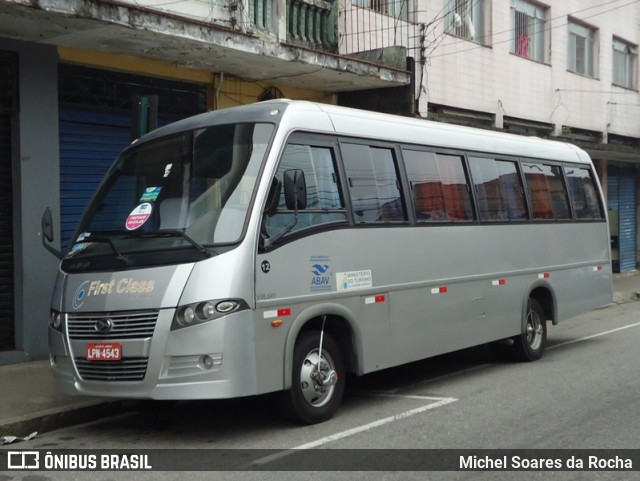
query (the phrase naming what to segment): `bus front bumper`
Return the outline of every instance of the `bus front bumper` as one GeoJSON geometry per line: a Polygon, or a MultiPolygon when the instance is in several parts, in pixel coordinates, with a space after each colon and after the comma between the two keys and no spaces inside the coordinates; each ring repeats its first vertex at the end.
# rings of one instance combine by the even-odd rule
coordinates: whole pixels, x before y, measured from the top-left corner
{"type": "Polygon", "coordinates": [[[109,339],[108,343],[121,345],[122,359],[115,361],[87,361],[87,346],[96,340],[70,339],[66,333],[49,327],[50,360],[56,389],[64,394],[122,398],[167,400],[208,399],[223,399],[257,394],[255,351],[253,345],[253,314],[250,310],[238,312],[222,318],[177,330],[170,331],[174,310],[166,309],[160,311],[153,337],[142,339],[109,339]]]}

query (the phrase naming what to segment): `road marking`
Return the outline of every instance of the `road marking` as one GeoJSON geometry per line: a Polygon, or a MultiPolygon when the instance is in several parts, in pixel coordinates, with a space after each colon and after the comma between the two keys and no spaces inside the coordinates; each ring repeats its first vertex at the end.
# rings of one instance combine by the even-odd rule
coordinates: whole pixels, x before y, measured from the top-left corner
{"type": "Polygon", "coordinates": [[[447,398],[427,396],[389,394],[385,393],[372,393],[376,396],[402,398],[416,400],[427,400],[432,402],[410,410],[406,411],[387,417],[350,429],[323,437],[314,441],[297,446],[251,462],[254,465],[264,464],[293,454],[295,450],[311,449],[342,439],[386,425],[451,403],[457,401],[457,398],[447,398]]]}
{"type": "Polygon", "coordinates": [[[599,333],[572,340],[568,341],[548,347],[545,349],[549,350],[587,340],[599,337],[634,327],[640,326],[640,322],[632,324],[613,329],[599,333]]]}
{"type": "MultiPolygon", "coordinates": [[[[392,397],[416,400],[425,400],[434,401],[422,406],[387,417],[353,428],[323,437],[311,442],[281,451],[272,455],[258,459],[252,462],[253,465],[261,465],[291,455],[297,450],[312,449],[317,447],[389,424],[457,401],[457,398],[448,398],[412,395],[400,395],[393,392],[360,393],[383,397],[392,397]]],[[[640,322],[617,328],[550,346],[545,349],[550,350],[572,344],[603,336],[631,328],[640,326],[640,322]]],[[[484,364],[423,381],[416,384],[429,383],[457,375],[467,373],[493,364],[484,364]]]]}

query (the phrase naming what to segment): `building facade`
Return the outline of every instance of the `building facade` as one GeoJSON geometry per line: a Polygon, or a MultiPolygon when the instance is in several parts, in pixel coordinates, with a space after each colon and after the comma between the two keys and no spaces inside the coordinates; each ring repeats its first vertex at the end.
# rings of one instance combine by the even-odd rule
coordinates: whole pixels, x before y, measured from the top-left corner
{"type": "Polygon", "coordinates": [[[640,144],[638,49],[640,42],[640,5],[626,1],[551,0],[185,0],[166,2],[149,0],[0,0],[0,281],[0,363],[47,357],[48,307],[58,261],[41,246],[40,218],[46,206],[52,209],[59,234],[54,243],[63,250],[87,201],[116,154],[149,125],[139,120],[149,115],[160,125],[203,111],[281,97],[320,101],[574,142],[592,154],[607,195],[615,269],[623,273],[637,269],[640,144]]]}

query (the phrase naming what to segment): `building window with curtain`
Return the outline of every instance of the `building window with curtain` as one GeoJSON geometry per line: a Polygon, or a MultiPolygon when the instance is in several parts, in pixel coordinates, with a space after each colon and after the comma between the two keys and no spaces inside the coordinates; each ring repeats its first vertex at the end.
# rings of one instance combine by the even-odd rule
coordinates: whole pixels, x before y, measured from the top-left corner
{"type": "Polygon", "coordinates": [[[636,89],[636,77],[635,73],[637,66],[638,47],[622,40],[613,38],[613,84],[625,88],[632,89],[636,89]]]}
{"type": "Polygon", "coordinates": [[[408,5],[410,0],[355,0],[354,4],[360,7],[372,10],[374,12],[396,18],[400,20],[408,21],[408,5]]]}
{"type": "Polygon", "coordinates": [[[568,24],[568,70],[576,73],[593,77],[595,76],[595,54],[594,56],[595,46],[596,30],[593,28],[569,19],[568,24]]]}
{"type": "Polygon", "coordinates": [[[446,14],[445,21],[445,29],[446,33],[468,40],[487,45],[489,40],[486,30],[485,23],[485,18],[490,18],[486,11],[489,0],[446,0],[445,9],[446,14]]]}
{"type": "Polygon", "coordinates": [[[547,28],[546,21],[548,8],[546,7],[523,0],[511,0],[511,7],[510,11],[511,19],[511,27],[512,37],[510,47],[510,52],[519,56],[544,63],[547,60],[545,50],[547,39],[547,28]]]}

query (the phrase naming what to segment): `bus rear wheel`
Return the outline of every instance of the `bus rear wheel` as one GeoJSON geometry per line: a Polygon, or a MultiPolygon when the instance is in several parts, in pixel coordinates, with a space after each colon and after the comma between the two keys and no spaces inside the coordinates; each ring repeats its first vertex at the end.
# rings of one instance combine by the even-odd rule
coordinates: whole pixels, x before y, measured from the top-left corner
{"type": "Polygon", "coordinates": [[[294,349],[292,380],[292,385],[291,389],[283,393],[283,407],[285,416],[296,422],[304,424],[313,424],[322,422],[332,417],[340,405],[344,391],[345,383],[345,374],[342,354],[338,345],[330,335],[324,333],[322,341],[322,351],[319,355],[320,339],[321,335],[319,331],[308,331],[301,334],[294,349]]]}
{"type": "Polygon", "coordinates": [[[516,360],[528,362],[537,360],[542,357],[546,345],[547,333],[547,326],[544,311],[538,300],[530,298],[528,303],[522,328],[522,334],[513,338],[514,343],[511,347],[511,354],[516,360]]]}

